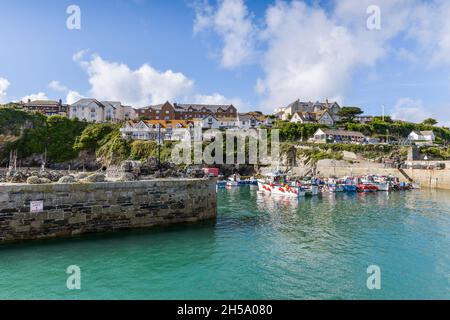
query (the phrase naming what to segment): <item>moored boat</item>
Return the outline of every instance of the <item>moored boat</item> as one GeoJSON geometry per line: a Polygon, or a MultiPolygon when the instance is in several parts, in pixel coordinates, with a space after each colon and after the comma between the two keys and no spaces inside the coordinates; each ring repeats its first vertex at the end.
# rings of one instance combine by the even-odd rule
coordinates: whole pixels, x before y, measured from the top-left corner
{"type": "Polygon", "coordinates": [[[304,197],[306,194],[304,188],[296,183],[291,183],[286,179],[286,175],[281,173],[273,173],[266,175],[266,179],[258,179],[258,190],[261,192],[270,194],[286,196],[291,197],[304,197]]]}
{"type": "Polygon", "coordinates": [[[357,185],[357,191],[360,192],[377,192],[379,190],[378,187],[370,183],[361,183],[357,185]]]}

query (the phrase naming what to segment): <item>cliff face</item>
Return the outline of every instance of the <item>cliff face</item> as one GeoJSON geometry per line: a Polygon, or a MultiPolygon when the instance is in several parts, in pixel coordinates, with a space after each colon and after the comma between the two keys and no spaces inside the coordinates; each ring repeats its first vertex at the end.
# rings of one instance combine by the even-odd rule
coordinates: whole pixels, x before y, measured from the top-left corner
{"type": "Polygon", "coordinates": [[[21,166],[30,166],[41,165],[45,158],[45,163],[63,163],[77,158],[79,152],[73,148],[75,140],[82,132],[87,125],[86,123],[73,120],[60,116],[54,116],[46,117],[40,114],[27,112],[18,109],[8,108],[0,108],[0,135],[4,136],[0,144],[0,164],[5,165],[8,161],[10,151],[17,152],[17,159],[19,163],[22,162],[21,166]]]}

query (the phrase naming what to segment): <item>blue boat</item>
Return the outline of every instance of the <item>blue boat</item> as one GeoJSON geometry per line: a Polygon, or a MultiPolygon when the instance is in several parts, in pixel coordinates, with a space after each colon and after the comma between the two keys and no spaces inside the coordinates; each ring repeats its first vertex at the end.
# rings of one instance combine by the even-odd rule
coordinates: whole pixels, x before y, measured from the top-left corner
{"type": "Polygon", "coordinates": [[[344,187],[344,191],[349,192],[357,192],[357,186],[355,185],[349,184],[345,184],[344,187]]]}

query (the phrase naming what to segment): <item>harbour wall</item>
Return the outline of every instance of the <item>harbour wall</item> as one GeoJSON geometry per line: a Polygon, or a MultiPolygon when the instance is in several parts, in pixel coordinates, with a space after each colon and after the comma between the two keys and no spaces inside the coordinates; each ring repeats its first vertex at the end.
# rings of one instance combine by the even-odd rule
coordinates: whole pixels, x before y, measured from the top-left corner
{"type": "Polygon", "coordinates": [[[74,236],[82,234],[141,228],[179,223],[194,222],[217,218],[217,204],[216,183],[215,179],[180,179],[174,180],[160,179],[148,181],[110,182],[82,184],[50,184],[38,185],[16,184],[0,184],[0,242],[74,236]]]}
{"type": "MultiPolygon", "coordinates": [[[[324,161],[319,161],[317,168],[320,175],[327,176],[355,176],[371,174],[392,175],[398,177],[402,181],[408,181],[406,177],[402,172],[395,168],[385,168],[383,164],[367,162],[351,164],[346,161],[333,161],[328,160],[324,161]]],[[[404,173],[416,183],[420,184],[421,187],[426,188],[445,189],[450,190],[450,170],[448,169],[441,170],[431,169],[403,169],[404,173]]]]}
{"type": "MultiPolygon", "coordinates": [[[[397,177],[402,181],[408,181],[407,177],[404,175],[397,168],[387,168],[383,165],[385,164],[366,161],[355,161],[351,163],[347,161],[327,160],[320,160],[317,165],[317,174],[321,176],[335,176],[339,177],[348,176],[357,176],[373,174],[390,175],[397,177]]],[[[404,173],[414,181],[424,188],[443,189],[450,190],[450,165],[446,164],[446,169],[441,170],[433,169],[403,169],[404,173]]],[[[294,175],[299,176],[303,176],[308,173],[309,167],[300,166],[288,167],[282,166],[280,167],[267,167],[260,171],[263,173],[268,173],[278,169],[285,171],[287,170],[294,175]]],[[[428,162],[428,164],[433,164],[436,162],[428,162]]]]}

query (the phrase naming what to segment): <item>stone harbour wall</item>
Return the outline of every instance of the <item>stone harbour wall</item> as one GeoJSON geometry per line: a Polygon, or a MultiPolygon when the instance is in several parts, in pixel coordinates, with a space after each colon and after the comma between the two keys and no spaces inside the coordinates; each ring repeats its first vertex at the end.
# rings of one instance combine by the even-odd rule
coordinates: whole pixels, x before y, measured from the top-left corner
{"type": "MultiPolygon", "coordinates": [[[[325,176],[355,176],[371,174],[392,175],[397,177],[402,181],[408,181],[404,175],[397,169],[393,168],[383,168],[381,164],[372,163],[356,164],[350,164],[343,161],[328,162],[324,161],[319,161],[318,168],[319,174],[325,176]]],[[[404,169],[405,173],[423,188],[443,189],[450,190],[450,171],[447,166],[446,170],[424,169],[404,169]]]]}
{"type": "Polygon", "coordinates": [[[16,184],[0,184],[0,242],[74,236],[75,235],[137,228],[141,228],[178,223],[193,222],[217,218],[217,204],[216,183],[215,179],[185,179],[169,180],[161,179],[148,181],[113,182],[78,184],[52,184],[38,185],[16,184]]]}

